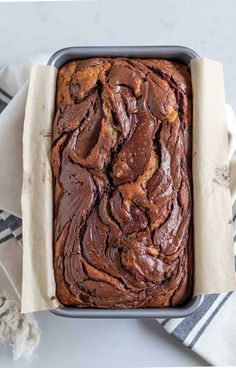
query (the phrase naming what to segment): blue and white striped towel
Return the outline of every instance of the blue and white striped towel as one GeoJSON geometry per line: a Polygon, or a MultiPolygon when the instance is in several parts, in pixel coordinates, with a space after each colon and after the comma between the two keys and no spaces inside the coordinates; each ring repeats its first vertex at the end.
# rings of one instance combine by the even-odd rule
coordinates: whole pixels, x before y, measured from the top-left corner
{"type": "MultiPolygon", "coordinates": [[[[203,303],[198,311],[191,316],[179,319],[163,319],[157,320],[166,330],[169,333],[174,336],[191,349],[201,356],[212,365],[236,365],[236,292],[231,292],[218,295],[215,294],[206,296],[203,303]]],[[[22,110],[24,110],[24,106],[27,88],[25,84],[28,77],[29,68],[20,66],[23,68],[22,76],[18,63],[7,68],[0,69],[0,127],[3,111],[5,115],[4,120],[10,119],[8,124],[15,124],[14,128],[20,138],[19,147],[15,150],[21,153],[22,110]],[[20,109],[14,109],[14,114],[16,118],[12,123],[12,113],[10,109],[13,104],[15,99],[18,99],[20,109]],[[15,96],[11,101],[11,95],[15,96]]],[[[7,188],[0,168],[0,188],[4,187],[8,198],[10,193],[13,193],[10,201],[2,195],[0,190],[0,206],[5,209],[0,214],[0,264],[5,270],[12,285],[15,285],[15,293],[19,295],[19,286],[20,275],[16,276],[16,266],[12,267],[12,261],[7,265],[7,260],[1,259],[1,247],[11,240],[11,247],[14,240],[14,247],[21,247],[21,219],[5,211],[20,215],[20,200],[15,194],[17,192],[16,188],[21,181],[21,176],[17,177],[14,181],[9,180],[7,188]]],[[[231,177],[236,178],[236,156],[234,152],[236,148],[236,125],[233,113],[231,107],[227,105],[227,113],[229,122],[230,140],[231,172],[231,177]]],[[[236,202],[234,202],[233,210],[234,216],[234,232],[235,250],[236,248],[236,202]]],[[[17,157],[16,152],[13,152],[13,157],[15,153],[15,161],[10,165],[19,166],[22,170],[21,161],[21,157],[17,157]]],[[[41,62],[48,59],[46,57],[41,57],[41,62]]],[[[9,168],[9,161],[5,165],[5,169],[9,168]]],[[[232,185],[232,192],[236,191],[232,185]]],[[[0,283],[0,291],[3,291],[0,283]]],[[[0,148],[1,146],[1,135],[0,137],[0,148]]],[[[9,147],[9,156],[11,151],[9,147]]],[[[6,172],[4,176],[6,179],[6,172]]],[[[236,180],[234,182],[236,187],[236,180]]]]}

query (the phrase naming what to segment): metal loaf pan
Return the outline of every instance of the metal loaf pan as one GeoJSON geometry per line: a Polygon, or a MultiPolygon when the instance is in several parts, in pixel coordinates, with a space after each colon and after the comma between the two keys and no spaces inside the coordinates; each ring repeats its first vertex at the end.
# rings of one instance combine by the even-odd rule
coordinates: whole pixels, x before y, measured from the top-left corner
{"type": "MultiPolygon", "coordinates": [[[[72,60],[96,57],[118,57],[141,58],[152,58],[167,59],[179,62],[188,65],[193,58],[197,58],[198,56],[196,52],[188,48],[180,46],[114,46],[110,47],[70,47],[59,50],[52,55],[47,64],[59,69],[66,63],[72,60]]],[[[204,297],[200,296],[192,298],[188,303],[180,307],[160,308],[143,308],[133,309],[113,310],[85,308],[73,308],[61,306],[51,312],[63,317],[80,318],[180,318],[188,316],[197,311],[202,303],[204,297]]]]}

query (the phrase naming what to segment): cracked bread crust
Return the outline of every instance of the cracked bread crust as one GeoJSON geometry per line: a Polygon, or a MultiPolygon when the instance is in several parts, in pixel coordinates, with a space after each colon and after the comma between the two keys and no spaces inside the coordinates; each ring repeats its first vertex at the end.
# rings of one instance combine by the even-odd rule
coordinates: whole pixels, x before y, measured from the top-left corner
{"type": "Polygon", "coordinates": [[[170,61],[154,59],[96,58],[69,62],[60,69],[57,82],[56,113],[53,126],[53,136],[51,158],[54,182],[54,267],[57,297],[61,303],[68,306],[116,309],[129,308],[178,306],[187,301],[192,294],[193,268],[192,222],[192,187],[191,159],[192,109],[190,74],[187,67],[170,61]]]}

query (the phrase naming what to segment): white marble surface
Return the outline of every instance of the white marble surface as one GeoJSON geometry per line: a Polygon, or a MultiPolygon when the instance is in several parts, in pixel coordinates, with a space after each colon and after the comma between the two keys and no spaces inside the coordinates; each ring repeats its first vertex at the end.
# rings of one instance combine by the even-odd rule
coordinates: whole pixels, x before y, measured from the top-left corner
{"type": "MultiPolygon", "coordinates": [[[[234,64],[236,52],[236,43],[234,39],[236,28],[235,18],[236,4],[235,0],[200,0],[196,1],[182,0],[160,0],[153,2],[116,2],[62,3],[0,3],[0,65],[30,54],[45,53],[67,46],[82,45],[146,45],[179,44],[191,47],[201,55],[216,59],[224,63],[227,101],[236,108],[236,69],[234,64]]],[[[38,314],[38,319],[42,333],[41,342],[37,351],[38,357],[32,362],[31,367],[65,367],[68,363],[85,368],[98,367],[108,367],[181,366],[205,365],[203,361],[162,330],[154,320],[73,320],[60,318],[47,312],[38,314]]],[[[10,349],[0,345],[0,366],[5,368],[16,367],[22,368],[30,365],[22,360],[16,363],[12,362],[10,349]]]]}

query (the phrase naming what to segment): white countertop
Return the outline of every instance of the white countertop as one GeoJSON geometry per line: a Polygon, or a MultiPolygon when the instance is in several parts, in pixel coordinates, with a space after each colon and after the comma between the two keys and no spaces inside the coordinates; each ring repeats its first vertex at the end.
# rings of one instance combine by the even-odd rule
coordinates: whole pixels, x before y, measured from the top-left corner
{"type": "Polygon", "coordinates": [[[75,366],[77,368],[116,368],[139,367],[187,366],[195,366],[208,365],[193,353],[174,338],[170,337],[154,320],[97,320],[85,320],[67,319],[55,316],[48,312],[38,314],[38,319],[41,331],[41,341],[37,353],[38,356],[30,365],[21,360],[16,363],[12,361],[10,350],[0,345],[0,366],[6,368],[62,368],[75,366]]]}
{"type": "MultiPolygon", "coordinates": [[[[236,43],[234,39],[236,2],[232,0],[225,2],[221,0],[199,0],[195,2],[187,0],[159,0],[154,2],[146,1],[138,4],[134,2],[115,3],[111,2],[63,3],[0,3],[0,64],[32,54],[45,53],[67,46],[84,45],[156,45],[179,44],[193,48],[199,55],[216,59],[224,63],[227,101],[236,109],[236,69],[234,64],[236,52],[236,43]]],[[[68,363],[85,368],[117,367],[192,366],[207,364],[165,332],[154,320],[76,320],[57,317],[48,312],[37,314],[41,332],[41,341],[37,352],[38,356],[30,365],[23,360],[13,364],[10,349],[0,345],[0,366],[5,368],[16,367],[65,367],[68,363]]]]}

